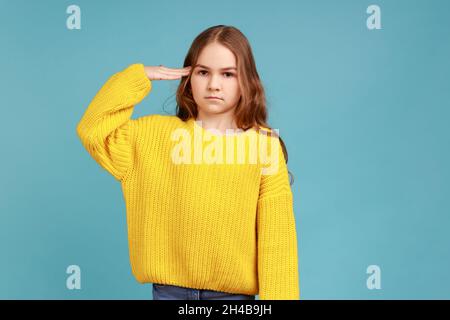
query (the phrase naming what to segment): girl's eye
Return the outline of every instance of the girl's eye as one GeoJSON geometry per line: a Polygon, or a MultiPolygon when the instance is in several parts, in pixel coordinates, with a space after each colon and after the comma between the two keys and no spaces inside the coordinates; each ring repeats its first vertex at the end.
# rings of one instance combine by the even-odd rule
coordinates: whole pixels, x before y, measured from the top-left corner
{"type": "MultiPolygon", "coordinates": [[[[228,77],[233,77],[234,75],[235,74],[228,72],[223,73],[223,74],[228,76],[225,77],[230,78],[228,77]]],[[[204,75],[206,74],[204,73],[208,73],[207,72],[206,70],[201,70],[197,72],[199,73],[197,74],[204,75]]]]}

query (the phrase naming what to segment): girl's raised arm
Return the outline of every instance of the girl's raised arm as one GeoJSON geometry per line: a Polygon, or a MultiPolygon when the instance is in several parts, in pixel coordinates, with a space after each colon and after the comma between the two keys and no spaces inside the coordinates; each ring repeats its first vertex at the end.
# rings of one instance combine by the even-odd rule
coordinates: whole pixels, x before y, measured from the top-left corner
{"type": "Polygon", "coordinates": [[[189,74],[190,68],[174,69],[163,67],[145,66],[141,64],[132,64],[123,70],[112,75],[97,93],[89,105],[77,127],[77,133],[83,145],[96,162],[113,175],[117,180],[121,181],[125,178],[132,161],[131,145],[133,141],[133,133],[139,120],[130,119],[134,108],[152,89],[151,80],[167,80],[178,79],[189,74]]]}

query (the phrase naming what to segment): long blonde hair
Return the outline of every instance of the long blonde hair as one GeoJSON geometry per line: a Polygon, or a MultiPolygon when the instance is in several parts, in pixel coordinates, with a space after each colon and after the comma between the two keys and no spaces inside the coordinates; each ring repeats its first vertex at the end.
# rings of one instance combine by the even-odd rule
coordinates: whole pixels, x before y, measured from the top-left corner
{"type": "MultiPolygon", "coordinates": [[[[235,54],[237,65],[238,80],[241,91],[241,97],[235,109],[235,119],[237,127],[246,130],[253,127],[259,130],[266,128],[271,129],[267,122],[267,114],[265,92],[259,77],[251,48],[249,42],[243,33],[238,29],[232,26],[218,25],[209,28],[200,33],[194,40],[185,58],[183,67],[194,66],[198,59],[203,48],[211,43],[218,43],[226,47],[235,54]]],[[[191,118],[196,119],[198,113],[197,106],[194,100],[190,83],[190,79],[193,69],[188,76],[182,78],[178,86],[176,93],[176,99],[177,103],[176,112],[176,116],[182,120],[186,121],[191,118]]],[[[279,139],[286,162],[288,162],[288,153],[285,144],[279,135],[274,130],[273,132],[279,139]]],[[[289,170],[290,184],[293,185],[293,175],[289,170]]]]}

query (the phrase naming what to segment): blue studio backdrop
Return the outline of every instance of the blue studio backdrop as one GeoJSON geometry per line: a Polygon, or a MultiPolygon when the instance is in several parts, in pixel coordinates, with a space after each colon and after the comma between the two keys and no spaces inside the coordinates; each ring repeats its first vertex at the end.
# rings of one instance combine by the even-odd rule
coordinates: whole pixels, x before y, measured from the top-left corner
{"type": "MultiPolygon", "coordinates": [[[[90,157],[77,136],[76,127],[92,98],[110,76],[135,62],[179,68],[195,36],[208,27],[220,24],[237,26],[249,39],[267,96],[270,126],[279,129],[289,153],[288,165],[295,178],[292,188],[298,237],[300,289],[301,299],[450,299],[450,205],[448,199],[450,188],[449,118],[450,96],[450,1],[440,0],[246,1],[104,1],[46,1],[0,0],[0,52],[1,124],[0,237],[0,299],[152,299],[151,284],[140,285],[132,276],[129,259],[125,205],[120,184],[90,157]],[[81,288],[70,288],[67,282],[76,269],[81,273],[81,288]],[[77,28],[72,25],[74,8],[80,12],[77,28]]],[[[134,109],[133,118],[155,113],[174,114],[176,103],[174,94],[178,81],[155,81],[152,92],[134,109]]]]}

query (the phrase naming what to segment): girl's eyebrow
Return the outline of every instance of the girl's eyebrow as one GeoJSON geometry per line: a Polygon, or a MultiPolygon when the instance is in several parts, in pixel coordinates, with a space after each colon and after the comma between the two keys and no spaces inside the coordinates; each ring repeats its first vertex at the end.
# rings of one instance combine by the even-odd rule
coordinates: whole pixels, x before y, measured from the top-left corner
{"type": "MultiPolygon", "coordinates": [[[[194,67],[194,68],[197,67],[201,67],[209,70],[210,68],[206,66],[200,64],[196,64],[194,67]]],[[[235,67],[225,67],[227,68],[222,68],[219,70],[230,70],[232,69],[237,70],[237,68],[235,67]]]]}

